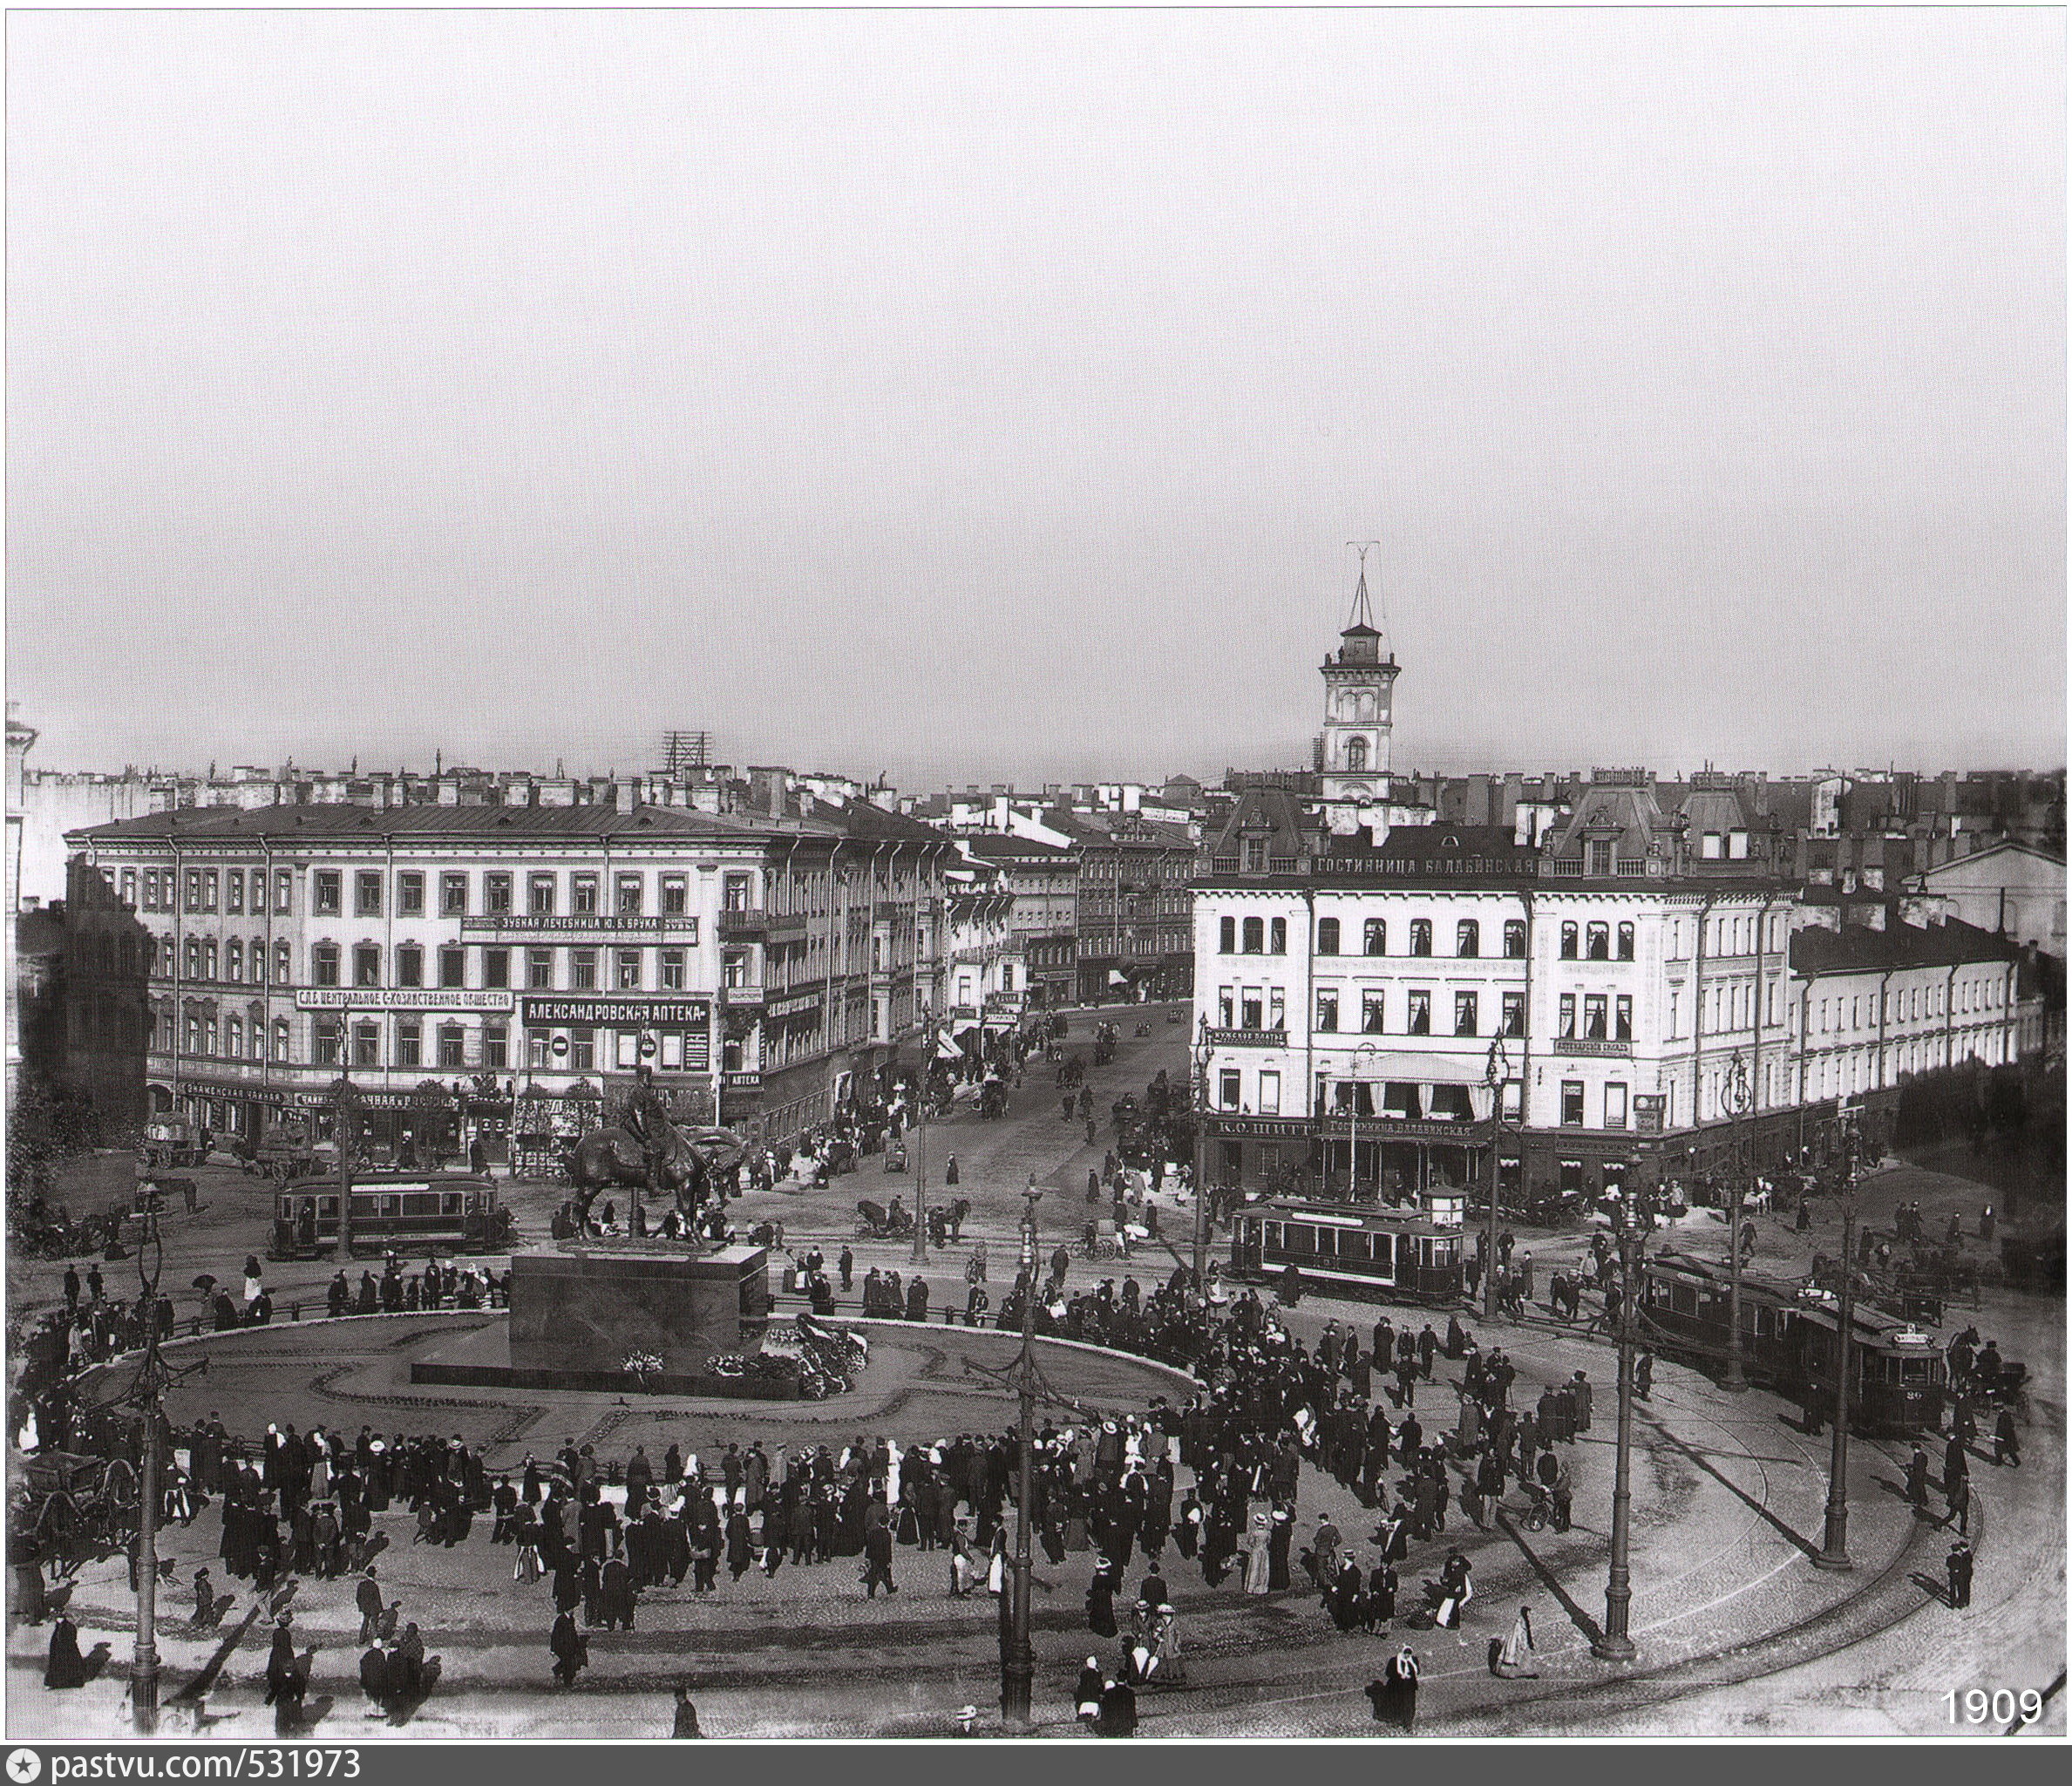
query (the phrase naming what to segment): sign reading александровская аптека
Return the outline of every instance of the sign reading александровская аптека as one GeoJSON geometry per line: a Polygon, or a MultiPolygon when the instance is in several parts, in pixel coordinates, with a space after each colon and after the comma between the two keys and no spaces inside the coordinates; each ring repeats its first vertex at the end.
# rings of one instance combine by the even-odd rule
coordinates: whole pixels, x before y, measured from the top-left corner
{"type": "Polygon", "coordinates": [[[568,1025],[619,1028],[699,1028],[710,1024],[711,1009],[710,1000],[648,997],[575,996],[572,997],[526,997],[522,1002],[522,1021],[530,1027],[568,1025]]]}

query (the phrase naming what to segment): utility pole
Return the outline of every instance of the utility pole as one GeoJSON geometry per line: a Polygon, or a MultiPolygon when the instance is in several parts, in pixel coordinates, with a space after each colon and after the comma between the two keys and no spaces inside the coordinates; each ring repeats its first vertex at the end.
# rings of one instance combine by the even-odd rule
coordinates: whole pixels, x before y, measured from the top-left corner
{"type": "Polygon", "coordinates": [[[1018,1460],[1015,1552],[1009,1581],[1009,1623],[1003,1643],[1002,1701],[1003,1721],[1025,1728],[1030,1725],[1034,1668],[1029,1599],[1034,1481],[1034,1414],[1037,1379],[1033,1348],[1036,1307],[1038,1294],[1036,1205],[1042,1193],[1032,1187],[1024,1192],[1027,1205],[1021,1223],[1022,1345],[1015,1370],[1018,1404],[1017,1438],[1018,1460]]]}
{"type": "Polygon", "coordinates": [[[1604,1660],[1631,1661],[1636,1652],[1629,1634],[1631,1466],[1635,1321],[1643,1234],[1632,1199],[1621,1199],[1620,1245],[1622,1290],[1618,1356],[1618,1416],[1610,1556],[1603,1635],[1593,1645],[1593,1653],[1604,1660]]]}
{"type": "Polygon", "coordinates": [[[1835,1392],[1828,1495],[1822,1549],[1812,1559],[1816,1566],[1837,1572],[1854,1568],[1846,1543],[1848,1518],[1847,1475],[1852,1348],[1855,1214],[1854,1196],[1856,1133],[1846,1111],[1841,1115],[1840,1192],[1844,1219],[1835,1366],[1835,1392]]]}

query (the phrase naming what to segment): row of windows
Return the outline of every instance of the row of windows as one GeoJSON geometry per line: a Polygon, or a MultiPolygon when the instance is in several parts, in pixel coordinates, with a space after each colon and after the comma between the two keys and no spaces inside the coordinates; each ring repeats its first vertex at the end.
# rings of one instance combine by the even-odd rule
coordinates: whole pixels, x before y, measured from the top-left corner
{"type": "MultiPolygon", "coordinates": [[[[601,987],[601,959],[611,990],[642,989],[646,949],[572,948],[568,950],[568,989],[590,990],[601,987]]],[[[540,947],[523,950],[525,986],[534,990],[555,989],[556,948],[540,947]]],[[[479,950],[481,988],[509,988],[512,983],[513,950],[485,947],[479,950]]],[[[319,943],[311,947],[312,983],[320,987],[341,985],[342,952],[338,944],[319,943]]],[[[382,986],[382,950],[378,945],[361,944],[351,948],[352,986],[382,986]]],[[[395,985],[406,988],[425,985],[425,951],[408,943],[395,949],[395,985]]],[[[682,948],[658,949],[657,986],[663,990],[682,990],[687,986],[687,955],[682,948]]],[[[440,988],[465,987],[467,949],[445,946],[437,951],[440,988]]]]}
{"type": "MultiPolygon", "coordinates": [[[[1875,993],[1850,998],[1823,998],[1813,1003],[1813,1034],[1877,1027],[1880,995],[1875,993]]],[[[1909,1022],[1945,1015],[1945,985],[1930,983],[1888,995],[1887,1022],[1909,1022]]],[[[2004,980],[1958,981],[1954,988],[1954,1013],[1962,1014],[2003,1007],[2007,995],[2004,980]]]]}
{"type": "MultiPolygon", "coordinates": [[[[1633,1040],[1633,999],[1627,995],[1617,995],[1608,1000],[1606,995],[1582,995],[1580,1000],[1583,1027],[1579,1034],[1582,1039],[1629,1041],[1633,1040]]],[[[1559,999],[1558,1036],[1566,1039],[1577,1038],[1578,995],[1563,993],[1559,999]]]]}
{"type": "MultiPolygon", "coordinates": [[[[1599,1127],[1607,1130],[1624,1130],[1628,1126],[1629,1088],[1626,1083],[1613,1082],[1603,1085],[1599,1127]]],[[[1586,1126],[1585,1083],[1580,1081],[1563,1081],[1560,1089],[1560,1122],[1563,1126],[1586,1126]]]]}
{"type": "MultiPolygon", "coordinates": [[[[311,1024],[311,1063],[340,1066],[350,1042],[352,1067],[506,1070],[510,1064],[510,1027],[499,1022],[483,1024],[472,1057],[465,1029],[456,1023],[439,1024],[431,1030],[417,1018],[396,1019],[384,1063],[381,1025],[363,1019],[348,1027],[342,1018],[318,1017],[311,1024]]],[[[269,1058],[269,1035],[263,1015],[255,1010],[249,1015],[188,1012],[184,1020],[184,1054],[201,1057],[262,1061],[269,1058]]],[[[526,1030],[526,1056],[533,1068],[543,1070],[590,1071],[598,1065],[598,1034],[590,1029],[526,1030]],[[565,1036],[568,1046],[558,1055],[554,1048],[557,1035],[565,1036]]],[[[703,1070],[703,1062],[689,1049],[685,1031],[660,1031],[657,1063],[662,1070],[703,1070]]],[[[292,1061],[292,1031],[288,1019],[276,1019],[270,1027],[270,1058],[278,1063],[292,1061]]],[[[613,1055],[621,1069],[631,1070],[640,1063],[640,1032],[619,1030],[613,1055]]],[[[154,1042],[165,1052],[173,1052],[174,1015],[166,1010],[154,1019],[154,1042]]],[[[740,1070],[744,1046],[730,1039],[723,1045],[723,1070],[740,1070]]]]}
{"type": "MultiPolygon", "coordinates": [[[[256,867],[249,869],[189,868],[186,875],[184,909],[192,913],[223,912],[234,915],[265,915],[267,909],[267,871],[256,867]]],[[[173,869],[122,869],[119,886],[121,902],[139,911],[173,913],[178,889],[173,869]]],[[[277,916],[292,913],[293,871],[284,868],[273,872],[273,911],[277,916]]]]}
{"type": "MultiPolygon", "coordinates": [[[[1225,954],[1285,954],[1287,947],[1287,920],[1225,916],[1219,920],[1219,952],[1225,954]]],[[[1327,917],[1316,920],[1316,954],[1334,957],[1342,952],[1342,927],[1339,918],[1327,917]]],[[[1475,959],[1481,955],[1481,926],[1478,920],[1463,920],[1456,926],[1455,955],[1475,959]]],[[[1362,927],[1362,953],[1370,957],[1388,954],[1386,920],[1376,918],[1364,920],[1362,927]]],[[[1429,920],[1412,920],[1408,926],[1408,954],[1416,958],[1433,955],[1433,926],[1429,920]]],[[[1527,930],[1523,920],[1509,920],[1503,927],[1503,954],[1507,959],[1525,958],[1527,930]]]]}
{"type": "MultiPolygon", "coordinates": [[[[412,942],[393,950],[393,981],[384,981],[383,947],[372,943],[354,945],[349,953],[336,943],[323,942],[310,947],[310,984],[319,987],[427,986],[428,954],[436,954],[437,986],[445,989],[466,988],[467,947],[446,945],[431,952],[412,942]]],[[[187,938],[181,959],[182,979],[194,981],[267,984],[268,955],[263,941],[228,939],[219,952],[215,940],[187,938]]],[[[640,990],[646,985],[645,949],[569,948],[565,989],[640,990]]],[[[562,983],[556,972],[557,948],[538,947],[523,950],[524,986],[529,990],[555,989],[562,983]]],[[[491,988],[512,987],[513,949],[482,947],[479,986],[491,988]]],[[[662,990],[683,990],[688,986],[687,951],[674,947],[657,949],[656,987],[662,990]]],[[[285,940],[275,943],[272,958],[274,984],[286,986],[293,981],[292,950],[285,940]]],[[[749,984],[746,953],[729,951],[723,964],[724,982],[730,987],[749,984]]]]}
{"type": "MultiPolygon", "coordinates": [[[[1579,924],[1570,921],[1560,926],[1559,941],[1560,958],[1633,961],[1635,956],[1635,927],[1632,922],[1579,924]]],[[[1219,952],[1225,954],[1285,954],[1288,944],[1287,920],[1225,916],[1219,920],[1219,952]]],[[[1361,954],[1373,958],[1389,954],[1387,920],[1372,917],[1361,922],[1361,954]]],[[[1482,955],[1482,927],[1479,920],[1465,920],[1455,925],[1455,956],[1471,960],[1482,955]]],[[[1434,928],[1430,920],[1411,920],[1407,926],[1407,954],[1412,957],[1431,957],[1434,953],[1434,928]]],[[[1316,920],[1316,954],[1324,957],[1342,954],[1343,936],[1341,920],[1328,916],[1316,920]]],[[[1527,947],[1527,927],[1523,920],[1504,922],[1501,941],[1503,958],[1525,959],[1527,947]]]]}
{"type": "MultiPolygon", "coordinates": [[[[1430,988],[1408,988],[1403,995],[1403,1018],[1397,1033],[1421,1036],[1433,1034],[1432,992],[1430,988]]],[[[1360,1034],[1391,1034],[1388,1015],[1390,998],[1384,989],[1367,988],[1360,991],[1360,1034]]],[[[1474,990],[1454,992],[1451,1035],[1471,1037],[1484,1033],[1480,1026],[1481,999],[1474,990]]],[[[1506,992],[1501,995],[1498,1035],[1522,1037],[1526,1032],[1526,1001],[1523,992],[1506,992]]],[[[1322,1033],[1337,1033],[1342,1029],[1342,990],[1326,987],[1316,993],[1315,1030],[1322,1033]]]]}
{"type": "MultiPolygon", "coordinates": [[[[266,870],[187,868],[183,909],[189,913],[264,914],[267,909],[266,870]]],[[[316,869],[310,872],[310,911],[316,915],[343,915],[349,878],[353,916],[370,917],[383,914],[389,876],[382,870],[316,869]]],[[[119,889],[123,902],[142,911],[173,912],[176,890],[173,869],[121,870],[119,889]]],[[[515,915],[518,877],[512,872],[491,871],[480,874],[480,911],[486,915],[515,915]]],[[[593,916],[604,911],[605,876],[596,872],[575,872],[567,875],[567,913],[593,916]]],[[[437,874],[438,908],[441,916],[470,916],[474,877],[465,871],[450,871],[437,874]]],[[[398,871],[394,877],[394,912],[398,917],[425,916],[431,875],[422,871],[398,871]]],[[[540,871],[525,875],[525,913],[547,918],[559,913],[561,875],[540,871]]],[[[620,916],[642,915],[646,908],[648,875],[629,870],[611,876],[610,910],[620,916]]],[[[656,877],[661,915],[684,915],[689,910],[688,875],[665,872],[656,877]]],[[[752,877],[744,872],[724,877],[723,901],[728,910],[748,909],[751,902],[752,877]]],[[[283,868],[273,872],[273,913],[292,913],[293,871],[283,868]]]]}

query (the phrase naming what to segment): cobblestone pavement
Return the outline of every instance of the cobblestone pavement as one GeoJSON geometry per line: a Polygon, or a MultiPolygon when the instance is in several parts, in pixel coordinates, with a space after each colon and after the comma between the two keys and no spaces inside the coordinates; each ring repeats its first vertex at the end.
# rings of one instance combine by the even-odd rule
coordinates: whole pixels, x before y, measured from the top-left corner
{"type": "MultiPolygon", "coordinates": [[[[1570,1534],[1451,1531],[1475,1562],[1478,1595],[1464,1631],[1340,1636],[1308,1591],[1251,1598],[1204,1587],[1198,1571],[1166,1556],[1188,1642],[1186,1688],[1143,1697],[1145,1735],[1362,1735],[1371,1729],[1361,1690],[1396,1641],[1411,1640],[1427,1660],[1420,1726],[1442,1734],[1933,1732],[1947,1728],[1941,1694],[1951,1684],[2044,1688],[2063,1666],[2063,1306],[1988,1295],[1973,1319],[2036,1373],[2035,1418],[2021,1471],[1974,1470],[1983,1528],[1973,1608],[1955,1614],[1932,1595],[1947,1535],[1915,1520],[1898,1491],[1902,1446],[1860,1441],[1851,1448],[1851,1575],[1816,1572],[1828,1453],[1762,1390],[1731,1397],[1696,1373],[1661,1364],[1652,1402],[1637,1409],[1632,1626],[1641,1656],[1623,1668],[1594,1660],[1588,1640],[1602,1612],[1615,1369],[1610,1348],[1535,1314],[1494,1334],[1518,1361],[1528,1391],[1580,1367],[1600,1386],[1595,1426],[1573,1449],[1578,1523],[1570,1534]],[[1540,1678],[1498,1683],[1482,1654],[1520,1602],[1534,1606],[1540,1678]]],[[[952,1600],[941,1558],[902,1549],[896,1601],[864,1601],[853,1560],[749,1577],[708,1599],[666,1591],[643,1597],[638,1633],[593,1636],[594,1667],[572,1694],[548,1688],[544,1592],[512,1586],[509,1552],[479,1537],[454,1551],[411,1546],[408,1518],[389,1516],[382,1572],[446,1660],[445,1684],[399,1735],[649,1735],[667,1729],[669,1682],[688,1674],[712,1735],[942,1734],[957,1704],[996,1702],[995,1602],[952,1600]]],[[[587,1435],[607,1453],[709,1444],[733,1431],[799,1443],[818,1417],[898,1439],[1004,1425],[1010,1406],[983,1373],[1011,1342],[961,1329],[877,1327],[873,1370],[844,1406],[751,1411],[733,1403],[619,1405],[619,1397],[415,1390],[406,1382],[411,1348],[479,1315],[306,1322],[207,1342],[212,1371],[181,1391],[238,1426],[323,1407],[327,1425],[418,1429],[411,1399],[454,1401],[422,1425],[502,1440],[499,1463],[587,1435]]],[[[1059,1119],[1053,1088],[1033,1075],[1007,1119],[929,1125],[929,1200],[941,1201],[939,1163],[952,1148],[998,1284],[1028,1174],[1059,1189],[1043,1200],[1046,1228],[1103,1151],[1059,1119]]],[[[1076,1735],[1065,1698],[1091,1639],[1081,1607],[1091,1559],[1035,1569],[1038,1716],[1047,1735],[1076,1735]]],[[[205,1702],[212,1735],[257,1737],[271,1728],[259,1701],[264,1631],[228,1648],[174,1625],[164,1638],[170,1688],[217,1665],[205,1702]]],[[[266,1201],[253,1182],[211,1171],[203,1214],[174,1224],[167,1282],[234,1269],[256,1244],[266,1201]]],[[[316,1690],[336,1700],[317,1735],[366,1741],[388,1728],[363,1717],[354,1675],[350,1583],[301,1583],[296,1621],[317,1645],[316,1690]]],[[[44,1694],[33,1670],[42,1633],[10,1631],[10,1722],[17,1734],[100,1735],[123,1727],[119,1677],[70,1694],[44,1694]]],[[[833,1256],[856,1198],[899,1184],[870,1165],[823,1194],[785,1189],[744,1201],[741,1212],[781,1212],[791,1243],[813,1237],[833,1256]]],[[[1097,1405],[1168,1389],[1145,1367],[1056,1347],[1045,1365],[1058,1389],[1097,1405]]],[[[1094,1081],[1097,1106],[1185,1062],[1178,1025],[1137,1042],[1124,1011],[1122,1058],[1094,1081]]],[[[78,1583],[84,1641],[109,1641],[119,1676],[132,1630],[120,1571],[103,1565],[78,1583]]],[[[1977,1185],[1901,1167],[1865,1181],[1867,1212],[1910,1198],[1975,1212],[1977,1185]]],[[[1327,1510],[1361,1550],[1373,1517],[1314,1470],[1302,1482],[1301,1531],[1327,1510]]],[[[1825,1210],[1810,1237],[1762,1220],[1761,1262],[1791,1269],[1832,1237],[1825,1210]]],[[[183,1583],[216,1546],[214,1512],[168,1539],[183,1583]]],[[[1308,1296],[1288,1318],[1309,1339],[1332,1317],[1370,1322],[1377,1310],[1308,1296]]],[[[52,1296],[62,1266],[10,1266],[10,1287],[25,1301],[52,1296]]],[[[314,1310],[328,1271],[268,1266],[282,1302],[306,1288],[314,1310]]],[[[1543,1272],[1587,1239],[1518,1230],[1543,1272]]],[[[1454,1405],[1444,1362],[1418,1399],[1428,1429],[1454,1405]]],[[[923,1269],[961,1305],[962,1248],[923,1269]]],[[[555,1192],[520,1187],[520,1219],[541,1233],[555,1192]]],[[[1723,1247],[1724,1226],[1700,1215],[1671,1244],[1723,1247]]],[[[906,1248],[854,1244],[859,1263],[913,1267],[906,1248]]],[[[1407,1599],[1442,1555],[1430,1545],[1404,1571],[1407,1599]]],[[[1164,1275],[1171,1251],[1097,1273],[1164,1275]]],[[[2063,1732],[2062,1693],[2041,1728],[2063,1732]]]]}

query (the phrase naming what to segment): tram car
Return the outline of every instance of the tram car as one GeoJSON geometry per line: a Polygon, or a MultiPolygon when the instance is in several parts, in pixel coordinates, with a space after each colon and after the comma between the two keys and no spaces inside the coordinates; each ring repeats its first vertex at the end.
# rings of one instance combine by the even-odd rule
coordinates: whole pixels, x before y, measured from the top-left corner
{"type": "MultiPolygon", "coordinates": [[[[1745,1376],[1806,1407],[1832,1408],[1839,1320],[1837,1297],[1746,1271],[1741,1276],[1741,1349],[1745,1376]]],[[[1940,1426],[1946,1389],[1946,1362],[1940,1348],[1919,1328],[1861,1302],[1851,1310],[1851,1427],[1868,1433],[1902,1436],[1940,1426]]],[[[1729,1275],[1724,1262],[1664,1253],[1646,1264],[1641,1306],[1646,1338],[1661,1354],[1712,1370],[1722,1367],[1728,1355],[1729,1275]]]]}
{"type": "MultiPolygon", "coordinates": [[[[511,1212],[500,1206],[497,1187],[490,1178],[465,1172],[401,1173],[373,1172],[356,1176],[352,1186],[352,1235],[355,1250],[437,1253],[496,1253],[509,1248],[512,1234],[511,1212]]],[[[339,1196],[336,1183],[304,1181],[277,1192],[268,1256],[276,1260],[311,1259],[336,1251],[339,1238],[339,1196]]]]}
{"type": "Polygon", "coordinates": [[[1461,1297],[1464,1284],[1460,1228],[1435,1222],[1425,1210],[1361,1207],[1291,1199],[1273,1199],[1244,1209],[1236,1218],[1232,1260],[1233,1275],[1253,1283],[1276,1280],[1293,1264],[1308,1287],[1315,1291],[1372,1300],[1442,1303],[1461,1297]]]}

